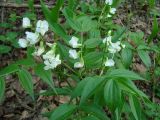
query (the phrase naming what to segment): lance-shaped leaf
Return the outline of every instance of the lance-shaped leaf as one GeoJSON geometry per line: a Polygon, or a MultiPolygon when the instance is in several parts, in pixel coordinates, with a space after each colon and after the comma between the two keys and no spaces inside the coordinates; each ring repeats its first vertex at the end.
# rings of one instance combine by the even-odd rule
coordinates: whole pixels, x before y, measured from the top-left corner
{"type": "Polygon", "coordinates": [[[108,80],[104,88],[104,98],[108,107],[112,110],[113,113],[117,107],[118,108],[120,106],[121,102],[121,91],[117,83],[115,82],[117,81],[115,81],[111,79],[112,80],[108,80]]]}
{"type": "Polygon", "coordinates": [[[79,107],[79,109],[89,114],[93,115],[101,120],[109,120],[109,119],[106,115],[105,111],[99,106],[93,104],[91,105],[84,105],[79,107]]]}
{"type": "Polygon", "coordinates": [[[130,64],[132,63],[133,55],[133,51],[131,49],[127,48],[126,48],[122,50],[122,55],[121,53],[122,57],[122,61],[125,67],[128,68],[129,68],[130,64]]]}
{"type": "Polygon", "coordinates": [[[19,69],[18,65],[14,64],[12,64],[6,67],[1,70],[0,71],[0,76],[4,76],[15,72],[19,70],[19,69]]]}
{"type": "Polygon", "coordinates": [[[0,104],[3,100],[5,91],[5,81],[3,77],[0,77],[0,104]]]}
{"type": "Polygon", "coordinates": [[[69,38],[65,31],[62,27],[62,26],[58,24],[57,20],[59,16],[58,13],[59,13],[59,9],[60,9],[64,1],[63,0],[59,0],[57,4],[54,8],[51,9],[53,10],[48,9],[42,0],[41,0],[41,4],[43,13],[44,13],[45,17],[49,23],[51,30],[64,39],[65,42],[68,43],[66,42],[70,39],[69,38]]]}
{"type": "Polygon", "coordinates": [[[99,88],[102,83],[103,83],[104,79],[101,77],[96,76],[94,77],[90,77],[88,80],[88,81],[85,86],[82,92],[80,102],[81,105],[85,103],[90,96],[96,91],[97,88],[98,90],[98,86],[99,88]]]}
{"type": "Polygon", "coordinates": [[[88,116],[84,118],[81,119],[84,120],[102,120],[94,116],[88,116]]]}
{"type": "Polygon", "coordinates": [[[130,95],[129,97],[129,101],[131,109],[132,112],[136,120],[141,120],[141,106],[139,101],[138,98],[137,99],[134,95],[130,95]]]}
{"type": "Polygon", "coordinates": [[[76,109],[77,108],[76,105],[67,104],[63,104],[61,105],[55,109],[51,115],[50,120],[66,120],[69,116],[73,114],[73,113],[76,109]]]}
{"type": "Polygon", "coordinates": [[[79,82],[76,87],[72,93],[72,99],[81,95],[84,88],[87,83],[87,82],[92,78],[88,77],[84,79],[79,82]]]}
{"type": "Polygon", "coordinates": [[[106,74],[106,78],[119,78],[117,77],[121,78],[119,77],[126,78],[132,80],[144,80],[144,78],[143,78],[137,74],[135,72],[124,69],[114,69],[116,70],[112,70],[106,74]]]}
{"type": "Polygon", "coordinates": [[[35,72],[37,76],[38,76],[46,83],[54,90],[54,82],[53,84],[52,74],[51,70],[44,70],[44,65],[42,64],[40,64],[35,67],[35,72]]]}
{"type": "Polygon", "coordinates": [[[24,69],[20,69],[22,70],[19,70],[17,74],[18,74],[19,80],[22,86],[25,90],[33,99],[34,101],[34,97],[33,84],[32,77],[30,73],[26,70],[24,69]]]}
{"type": "Polygon", "coordinates": [[[138,54],[141,59],[146,66],[147,67],[151,67],[151,60],[148,52],[144,50],[138,50],[138,54]]]}

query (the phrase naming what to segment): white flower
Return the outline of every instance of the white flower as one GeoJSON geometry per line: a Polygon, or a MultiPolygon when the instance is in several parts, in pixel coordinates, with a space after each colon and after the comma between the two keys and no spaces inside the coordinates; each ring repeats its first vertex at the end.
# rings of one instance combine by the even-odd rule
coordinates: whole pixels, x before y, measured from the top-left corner
{"type": "Polygon", "coordinates": [[[29,41],[30,44],[32,45],[38,42],[39,40],[39,34],[37,33],[30,32],[26,32],[26,40],[29,41]]]}
{"type": "Polygon", "coordinates": [[[27,28],[31,27],[30,20],[29,18],[25,17],[24,19],[23,17],[22,26],[23,28],[27,28]]]}
{"type": "Polygon", "coordinates": [[[125,48],[126,46],[126,45],[121,43],[122,48],[125,48]]]}
{"type": "Polygon", "coordinates": [[[108,46],[111,41],[112,37],[113,36],[109,36],[103,39],[103,41],[104,45],[106,43],[106,41],[108,46]]]}
{"type": "Polygon", "coordinates": [[[114,0],[105,0],[105,3],[109,5],[112,5],[113,1],[114,0]]]}
{"type": "Polygon", "coordinates": [[[41,21],[43,20],[38,20],[37,24],[36,25],[36,32],[41,33],[41,35],[44,35],[48,30],[48,26],[49,26],[47,21],[45,20],[41,21]]]}
{"type": "Polygon", "coordinates": [[[112,15],[108,14],[107,16],[108,18],[112,17],[112,15]]]}
{"type": "Polygon", "coordinates": [[[109,52],[114,54],[115,53],[120,51],[121,50],[120,43],[119,41],[115,43],[110,42],[110,44],[108,48],[109,52]]]}
{"type": "Polygon", "coordinates": [[[113,59],[108,59],[108,57],[105,63],[105,66],[111,67],[115,65],[115,63],[113,59]]]}
{"type": "Polygon", "coordinates": [[[82,68],[84,66],[84,62],[82,61],[78,62],[77,61],[74,65],[74,68],[82,68]]]}
{"type": "Polygon", "coordinates": [[[21,38],[22,39],[19,39],[18,43],[20,47],[25,48],[27,47],[28,43],[29,42],[25,39],[21,38]]]}
{"type": "Polygon", "coordinates": [[[111,14],[115,14],[116,10],[116,8],[110,8],[110,12],[111,14]]]}
{"type": "Polygon", "coordinates": [[[108,32],[109,37],[110,36],[111,36],[112,31],[110,29],[108,32]]]}
{"type": "Polygon", "coordinates": [[[49,51],[45,54],[43,55],[43,59],[48,59],[53,58],[51,57],[55,55],[53,51],[51,50],[49,51]]]}
{"type": "Polygon", "coordinates": [[[38,47],[34,53],[33,54],[34,56],[38,56],[42,55],[43,52],[44,54],[45,48],[43,46],[42,47],[38,47]]]}
{"type": "Polygon", "coordinates": [[[69,43],[73,48],[77,48],[81,46],[81,44],[78,44],[78,40],[79,40],[77,37],[73,36],[69,42],[69,43]]]}
{"type": "Polygon", "coordinates": [[[53,44],[48,42],[46,42],[46,45],[50,47],[53,47],[53,44]]]}
{"type": "Polygon", "coordinates": [[[43,56],[45,67],[44,68],[45,70],[52,69],[56,68],[60,63],[61,65],[60,55],[58,54],[59,55],[54,55],[56,54],[52,51],[54,50],[51,50],[49,51],[44,55],[43,56]]]}
{"type": "Polygon", "coordinates": [[[78,57],[78,54],[76,50],[70,49],[69,52],[69,57],[75,59],[79,58],[78,57]]]}

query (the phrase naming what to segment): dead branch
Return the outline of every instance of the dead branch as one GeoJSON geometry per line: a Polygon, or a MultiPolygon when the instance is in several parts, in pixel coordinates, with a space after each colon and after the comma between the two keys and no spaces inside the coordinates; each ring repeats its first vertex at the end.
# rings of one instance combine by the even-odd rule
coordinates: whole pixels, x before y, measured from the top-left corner
{"type": "MultiPolygon", "coordinates": [[[[10,3],[4,2],[0,2],[0,7],[9,7],[20,8],[24,8],[28,7],[28,4],[24,3],[22,4],[10,3]]],[[[34,8],[41,8],[41,5],[36,4],[35,3],[34,8]]],[[[48,8],[53,8],[50,6],[48,6],[48,8]]]]}

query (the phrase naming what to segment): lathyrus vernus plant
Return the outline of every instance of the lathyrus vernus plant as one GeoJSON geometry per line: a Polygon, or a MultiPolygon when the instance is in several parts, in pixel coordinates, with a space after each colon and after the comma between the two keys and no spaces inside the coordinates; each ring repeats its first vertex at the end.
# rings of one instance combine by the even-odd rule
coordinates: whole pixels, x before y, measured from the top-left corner
{"type": "MultiPolygon", "coordinates": [[[[116,12],[116,6],[118,5],[119,1],[106,0],[102,5],[101,2],[93,2],[87,3],[80,1],[69,0],[67,5],[63,8],[64,0],[58,0],[56,6],[49,10],[41,0],[42,10],[47,20],[38,20],[35,30],[28,18],[23,18],[23,28],[30,27],[32,31],[26,32],[26,38],[19,39],[18,43],[23,48],[27,48],[27,58],[19,61],[2,70],[0,73],[1,78],[10,73],[16,72],[19,76],[20,82],[26,91],[34,98],[32,77],[28,71],[28,68],[32,68],[39,77],[53,89],[49,90],[46,90],[40,93],[40,95],[54,95],[52,96],[65,95],[71,99],[64,104],[60,104],[57,108],[50,112],[43,115],[46,116],[51,120],[64,120],[68,119],[83,120],[110,120],[108,119],[118,120],[123,118],[141,120],[144,118],[143,109],[143,102],[150,102],[147,97],[142,91],[138,90],[134,83],[135,80],[146,80],[136,73],[128,69],[133,60],[131,59],[127,60],[127,56],[131,54],[125,50],[129,50],[131,45],[122,37],[126,30],[125,28],[113,24],[112,18],[116,12]],[[52,77],[55,73],[61,80],[66,82],[69,85],[64,87],[55,86],[52,77]],[[43,37],[48,30],[48,26],[54,33],[53,43],[47,43],[43,37]],[[35,57],[39,57],[40,61],[35,61],[35,57]],[[121,64],[119,63],[125,59],[125,64],[121,64]],[[61,23],[60,18],[63,19],[61,23]],[[74,84],[72,84],[74,80],[74,84]]],[[[0,83],[4,86],[4,82],[0,83]]]]}

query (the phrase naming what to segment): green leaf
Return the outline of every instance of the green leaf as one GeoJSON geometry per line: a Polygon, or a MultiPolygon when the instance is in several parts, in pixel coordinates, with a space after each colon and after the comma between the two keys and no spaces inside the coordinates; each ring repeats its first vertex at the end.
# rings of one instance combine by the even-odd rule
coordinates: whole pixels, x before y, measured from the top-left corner
{"type": "Polygon", "coordinates": [[[59,42],[57,42],[57,47],[60,54],[62,58],[62,59],[66,60],[66,62],[70,65],[74,64],[73,58],[72,60],[69,56],[69,48],[65,46],[59,42]]]}
{"type": "Polygon", "coordinates": [[[64,42],[67,44],[70,39],[70,38],[66,33],[64,29],[57,23],[52,22],[50,26],[51,30],[64,39],[64,42]]]}
{"type": "Polygon", "coordinates": [[[68,7],[73,10],[74,8],[74,7],[76,0],[69,0],[68,3],[68,7]]]}
{"type": "Polygon", "coordinates": [[[54,14],[55,14],[59,11],[59,9],[61,6],[63,2],[63,0],[59,0],[59,1],[56,8],[54,9],[53,7],[52,11],[48,9],[42,1],[43,0],[41,0],[41,4],[43,13],[44,13],[45,17],[49,23],[51,30],[64,39],[67,44],[68,42],[66,41],[69,41],[69,38],[65,31],[61,26],[61,24],[60,26],[57,22],[58,16],[56,15],[55,17],[54,14]],[[55,12],[56,10],[56,13],[55,12]]]}
{"type": "Polygon", "coordinates": [[[88,99],[96,90],[103,82],[105,80],[101,77],[96,76],[94,77],[88,77],[88,81],[85,86],[82,92],[80,102],[81,105],[85,103],[87,101],[87,97],[88,99]]]}
{"type": "Polygon", "coordinates": [[[34,97],[33,84],[32,77],[30,73],[26,70],[24,69],[20,69],[22,70],[19,70],[17,74],[18,74],[19,80],[22,86],[25,90],[32,98],[34,101],[34,97]]]}
{"type": "Polygon", "coordinates": [[[36,64],[33,58],[27,58],[19,60],[15,63],[18,65],[32,66],[35,66],[36,64]]]}
{"type": "Polygon", "coordinates": [[[150,51],[151,50],[152,52],[153,48],[152,47],[147,45],[148,44],[142,44],[138,46],[137,49],[140,50],[146,50],[150,51]]]}
{"type": "Polygon", "coordinates": [[[11,47],[9,46],[4,45],[0,45],[0,54],[8,53],[11,49],[11,47]]]}
{"type": "Polygon", "coordinates": [[[97,22],[92,20],[90,17],[86,16],[79,16],[76,20],[77,23],[76,24],[80,25],[78,26],[79,28],[79,32],[87,32],[91,30],[92,29],[98,28],[97,27],[97,22]]]}
{"type": "Polygon", "coordinates": [[[139,101],[138,98],[133,95],[130,95],[129,97],[129,101],[131,109],[132,112],[136,120],[141,120],[141,107],[139,106],[141,106],[139,101]]]}
{"type": "Polygon", "coordinates": [[[117,81],[115,81],[111,79],[112,80],[108,80],[104,88],[104,98],[107,105],[112,111],[112,112],[116,111],[114,110],[119,107],[121,103],[121,91],[117,83],[115,82],[117,81]]]}
{"type": "Polygon", "coordinates": [[[126,30],[127,29],[123,27],[119,27],[117,31],[115,33],[112,39],[113,43],[114,42],[118,41],[125,32],[126,30]]]}
{"type": "Polygon", "coordinates": [[[119,78],[117,77],[121,78],[120,77],[132,80],[143,80],[145,79],[141,77],[137,74],[135,72],[123,69],[115,69],[110,71],[106,74],[106,78],[119,78]]]}
{"type": "Polygon", "coordinates": [[[146,99],[148,99],[148,98],[142,91],[138,90],[139,89],[135,86],[134,82],[133,82],[130,80],[120,78],[118,79],[117,80],[117,81],[119,85],[120,88],[124,91],[128,93],[128,92],[132,94],[134,94],[138,96],[142,97],[146,99]]]}
{"type": "Polygon", "coordinates": [[[36,21],[37,19],[37,18],[35,13],[30,11],[26,11],[25,14],[24,12],[22,16],[25,17],[27,17],[32,20],[36,21]]]}
{"type": "Polygon", "coordinates": [[[59,95],[70,95],[72,91],[68,88],[55,88],[55,91],[51,90],[46,90],[40,91],[40,95],[45,96],[54,96],[58,94],[59,95]]]}
{"type": "Polygon", "coordinates": [[[51,14],[50,18],[52,15],[53,22],[57,22],[59,17],[59,13],[60,9],[64,2],[64,0],[58,0],[56,6],[55,7],[51,9],[51,14]]]}
{"type": "Polygon", "coordinates": [[[0,41],[1,41],[5,42],[6,38],[6,36],[4,35],[0,35],[0,41]]]}
{"type": "Polygon", "coordinates": [[[80,106],[79,109],[89,114],[93,115],[101,120],[109,120],[109,119],[106,115],[106,114],[103,109],[99,106],[92,104],[94,105],[88,105],[80,106]]]}
{"type": "Polygon", "coordinates": [[[83,43],[85,44],[86,48],[93,48],[98,47],[99,44],[103,42],[102,41],[100,38],[91,38],[87,40],[83,43]]]}
{"type": "Polygon", "coordinates": [[[158,21],[157,20],[156,16],[154,16],[153,27],[152,28],[152,32],[150,36],[148,38],[148,43],[150,43],[157,35],[159,31],[158,21]]]}
{"type": "Polygon", "coordinates": [[[91,29],[89,32],[89,38],[99,38],[100,40],[101,37],[100,30],[96,29],[91,29]]]}
{"type": "Polygon", "coordinates": [[[144,44],[144,39],[143,41],[144,33],[142,32],[131,32],[129,33],[129,37],[138,47],[140,44],[144,44]]]}
{"type": "Polygon", "coordinates": [[[11,23],[3,22],[1,23],[0,24],[0,28],[12,28],[13,26],[11,23]]]}
{"type": "Polygon", "coordinates": [[[151,9],[153,9],[156,5],[155,6],[156,1],[154,0],[149,0],[147,1],[150,8],[151,9]]]}
{"type": "Polygon", "coordinates": [[[34,6],[34,0],[28,0],[28,5],[29,9],[33,12],[35,11],[34,6]]]}
{"type": "Polygon", "coordinates": [[[13,42],[16,38],[18,35],[18,33],[16,32],[7,32],[6,35],[8,41],[13,42]]]}
{"type": "Polygon", "coordinates": [[[50,120],[66,120],[69,116],[73,114],[73,113],[76,109],[76,105],[67,104],[63,104],[61,105],[55,109],[53,113],[51,115],[50,120]]]}
{"type": "Polygon", "coordinates": [[[102,120],[94,116],[88,116],[84,118],[81,119],[84,120],[102,120]]]}
{"type": "Polygon", "coordinates": [[[4,98],[5,88],[5,81],[3,77],[0,77],[0,104],[2,102],[4,98]]]}
{"type": "Polygon", "coordinates": [[[13,73],[19,70],[19,67],[15,64],[10,64],[10,65],[0,70],[0,77],[3,76],[13,73]]]}
{"type": "Polygon", "coordinates": [[[146,67],[150,68],[148,67],[151,67],[151,60],[148,52],[144,50],[138,50],[138,54],[141,59],[146,66],[146,67]]]}
{"type": "Polygon", "coordinates": [[[122,57],[122,61],[125,67],[128,68],[129,68],[130,64],[131,65],[133,57],[133,53],[131,49],[125,48],[126,49],[122,49],[122,55],[121,53],[122,57]]]}
{"type": "Polygon", "coordinates": [[[40,64],[36,66],[35,69],[35,74],[38,76],[46,83],[54,90],[55,90],[53,81],[52,77],[52,73],[51,70],[44,70],[44,65],[42,64],[40,64]]]}
{"type": "Polygon", "coordinates": [[[41,2],[42,10],[45,16],[49,23],[53,22],[56,23],[59,17],[59,11],[64,2],[64,0],[58,0],[57,5],[56,3],[55,7],[50,10],[48,9],[42,0],[40,0],[41,2]]]}
{"type": "Polygon", "coordinates": [[[91,53],[86,53],[88,54],[84,55],[84,61],[87,69],[88,68],[96,68],[100,67],[102,63],[103,53],[104,52],[89,52],[91,53]]]}
{"type": "Polygon", "coordinates": [[[90,17],[83,15],[79,16],[75,16],[75,13],[71,10],[69,8],[65,8],[63,11],[64,14],[67,20],[67,22],[70,26],[71,27],[76,31],[81,32],[86,32],[97,27],[97,22],[92,20],[90,17]]]}
{"type": "Polygon", "coordinates": [[[101,106],[105,106],[106,104],[104,98],[105,97],[101,97],[104,95],[104,87],[99,87],[97,91],[96,89],[96,92],[94,94],[93,103],[101,106]]]}
{"type": "Polygon", "coordinates": [[[30,47],[27,47],[27,58],[29,59],[33,59],[33,52],[35,51],[35,47],[31,46],[28,46],[30,47]]]}
{"type": "Polygon", "coordinates": [[[91,78],[89,77],[87,77],[85,78],[78,83],[78,84],[72,93],[72,99],[81,95],[84,88],[87,83],[91,78]]]}

